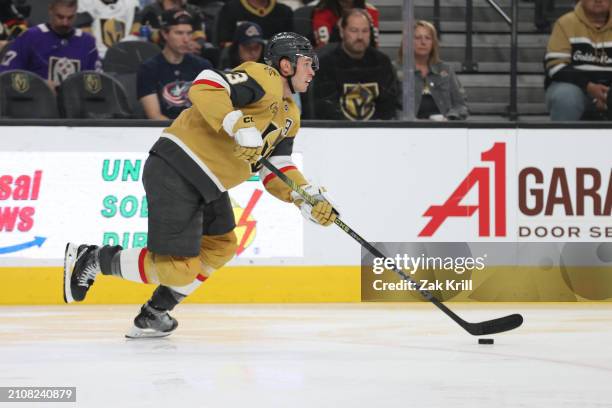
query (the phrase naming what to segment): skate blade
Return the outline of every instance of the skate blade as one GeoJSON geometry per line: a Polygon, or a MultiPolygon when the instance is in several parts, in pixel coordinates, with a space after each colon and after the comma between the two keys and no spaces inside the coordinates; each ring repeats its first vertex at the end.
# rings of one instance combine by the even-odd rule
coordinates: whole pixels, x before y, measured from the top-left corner
{"type": "Polygon", "coordinates": [[[74,302],[74,298],[72,296],[70,285],[72,273],[77,256],[78,247],[72,243],[68,243],[65,250],[64,265],[64,286],[63,295],[65,303],[70,303],[74,302]]]}
{"type": "Polygon", "coordinates": [[[129,339],[137,339],[156,338],[160,338],[169,336],[173,331],[166,332],[162,332],[151,329],[141,329],[135,326],[133,326],[129,331],[129,332],[125,334],[125,337],[129,339]]]}

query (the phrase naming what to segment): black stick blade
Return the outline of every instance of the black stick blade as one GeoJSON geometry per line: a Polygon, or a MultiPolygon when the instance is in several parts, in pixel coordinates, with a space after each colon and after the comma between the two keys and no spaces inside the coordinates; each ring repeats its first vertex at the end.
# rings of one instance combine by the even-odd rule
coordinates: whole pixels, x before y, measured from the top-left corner
{"type": "Polygon", "coordinates": [[[493,334],[508,331],[516,328],[522,325],[523,321],[523,317],[519,314],[514,314],[491,320],[478,323],[468,323],[464,327],[471,335],[477,336],[493,334]]]}

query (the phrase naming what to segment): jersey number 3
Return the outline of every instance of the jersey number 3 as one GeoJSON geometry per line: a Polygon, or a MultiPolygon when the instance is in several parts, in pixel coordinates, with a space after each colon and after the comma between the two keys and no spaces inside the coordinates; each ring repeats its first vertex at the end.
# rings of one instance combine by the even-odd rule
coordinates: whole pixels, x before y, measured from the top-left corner
{"type": "Polygon", "coordinates": [[[236,85],[247,81],[249,76],[245,73],[241,72],[231,72],[225,74],[228,83],[232,85],[236,85]]]}

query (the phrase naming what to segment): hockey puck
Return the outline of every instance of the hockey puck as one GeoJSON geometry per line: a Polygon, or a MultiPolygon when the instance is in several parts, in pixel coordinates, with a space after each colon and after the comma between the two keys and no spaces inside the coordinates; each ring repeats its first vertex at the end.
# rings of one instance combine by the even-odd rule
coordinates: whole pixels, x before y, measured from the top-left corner
{"type": "Polygon", "coordinates": [[[478,340],[478,344],[494,344],[494,339],[486,338],[481,338],[478,340]]]}

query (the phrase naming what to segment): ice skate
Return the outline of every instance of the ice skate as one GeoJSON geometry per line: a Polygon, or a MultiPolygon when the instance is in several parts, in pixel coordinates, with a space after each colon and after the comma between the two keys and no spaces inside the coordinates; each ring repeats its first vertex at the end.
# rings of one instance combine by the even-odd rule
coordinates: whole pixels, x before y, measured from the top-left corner
{"type": "Polygon", "coordinates": [[[76,301],[82,301],[93,283],[100,268],[98,256],[98,247],[93,245],[83,245],[77,246],[72,243],[68,243],[66,247],[64,262],[64,300],[67,304],[76,301]]]}
{"type": "Polygon", "coordinates": [[[178,324],[177,320],[170,316],[168,312],[164,310],[158,310],[152,307],[148,303],[143,305],[139,314],[134,320],[134,325],[125,336],[132,339],[147,338],[155,338],[168,336],[177,328],[178,324]]]}

